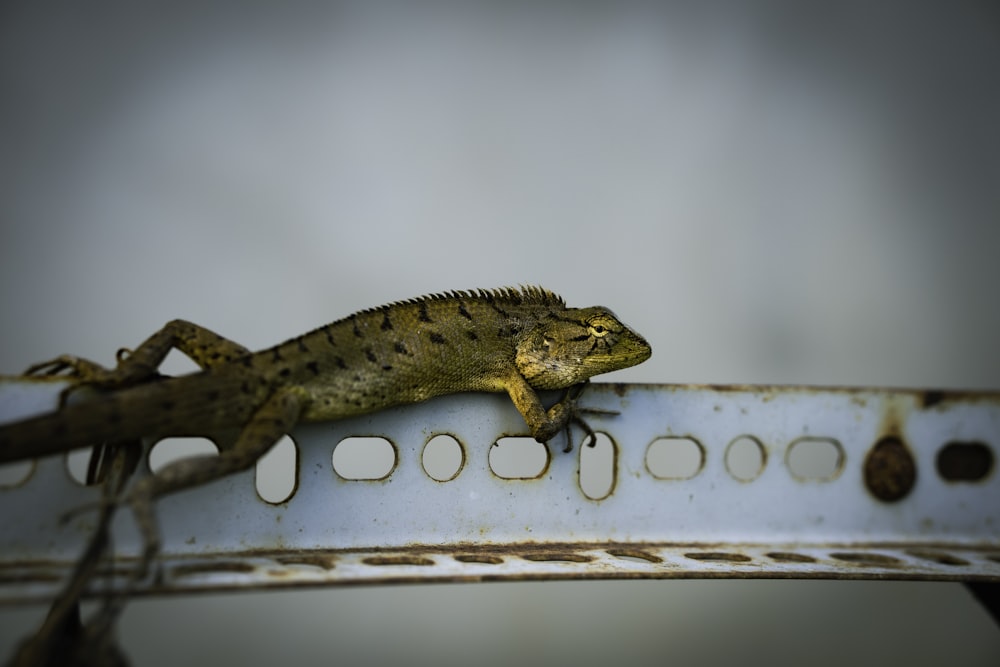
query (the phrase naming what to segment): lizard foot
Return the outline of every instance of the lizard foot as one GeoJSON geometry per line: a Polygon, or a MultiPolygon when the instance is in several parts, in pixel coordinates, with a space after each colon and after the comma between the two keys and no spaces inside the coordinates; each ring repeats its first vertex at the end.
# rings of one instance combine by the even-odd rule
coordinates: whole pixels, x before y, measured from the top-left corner
{"type": "Polygon", "coordinates": [[[82,381],[88,381],[95,378],[99,378],[109,373],[107,369],[96,363],[86,359],[69,355],[61,355],[50,360],[35,364],[26,369],[23,374],[27,376],[56,376],[61,375],[82,381]]]}
{"type": "Polygon", "coordinates": [[[590,382],[586,381],[569,387],[561,402],[565,407],[567,415],[564,431],[566,438],[566,444],[562,452],[567,453],[573,450],[571,427],[574,423],[584,431],[586,447],[596,447],[596,433],[582,416],[586,414],[604,416],[615,416],[621,413],[617,411],[595,408],[582,407],[577,405],[577,401],[590,382]]]}

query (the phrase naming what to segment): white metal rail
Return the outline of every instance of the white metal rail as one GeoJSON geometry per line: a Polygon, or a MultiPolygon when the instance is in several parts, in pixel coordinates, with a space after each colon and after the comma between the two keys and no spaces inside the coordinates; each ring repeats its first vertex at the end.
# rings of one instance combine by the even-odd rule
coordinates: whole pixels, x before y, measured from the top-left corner
{"type": "MultiPolygon", "coordinates": [[[[164,542],[161,580],[144,582],[137,593],[371,583],[564,578],[797,577],[1000,581],[1000,480],[996,461],[1000,438],[1000,393],[792,387],[592,384],[581,403],[620,414],[587,416],[589,424],[602,435],[598,447],[581,447],[579,431],[572,453],[562,453],[563,440],[536,446],[506,396],[463,394],[340,422],[302,426],[292,434],[285,487],[271,503],[261,497],[254,470],[163,499],[158,504],[164,542]],[[351,449],[384,454],[385,462],[351,459],[351,449]]],[[[6,484],[0,488],[0,601],[46,600],[54,594],[93,529],[94,517],[85,513],[60,524],[62,514],[98,498],[98,490],[73,482],[60,455],[3,471],[6,484]]],[[[0,422],[54,409],[60,383],[11,380],[0,382],[0,422]]],[[[120,511],[113,528],[117,582],[141,546],[131,515],[120,511]]]]}

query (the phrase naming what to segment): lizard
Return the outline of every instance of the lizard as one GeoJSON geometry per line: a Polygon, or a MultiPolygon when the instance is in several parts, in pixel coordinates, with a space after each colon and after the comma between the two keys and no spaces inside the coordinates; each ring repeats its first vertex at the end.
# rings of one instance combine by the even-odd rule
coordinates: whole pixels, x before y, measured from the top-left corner
{"type": "Polygon", "coordinates": [[[571,308],[557,294],[537,286],[437,293],[363,310],[257,353],[189,321],[173,320],[133,350],[119,349],[115,368],[108,369],[87,359],[66,355],[30,367],[26,375],[68,375],[73,384],[63,393],[58,411],[0,426],[0,463],[40,457],[101,442],[197,435],[231,430],[238,433],[231,441],[218,441],[219,456],[181,459],[134,483],[125,496],[143,536],[145,564],[158,552],[159,536],[152,504],[159,497],[249,468],[299,422],[336,420],[456,392],[506,392],[536,440],[545,443],[579,418],[576,398],[592,376],[637,365],[651,356],[651,346],[605,307],[571,308]],[[172,348],[183,352],[202,370],[175,377],[159,376],[157,368],[172,348]],[[92,398],[66,403],[66,393],[82,386],[99,390],[92,398]],[[546,410],[537,393],[542,390],[565,390],[561,399],[546,410]]]}

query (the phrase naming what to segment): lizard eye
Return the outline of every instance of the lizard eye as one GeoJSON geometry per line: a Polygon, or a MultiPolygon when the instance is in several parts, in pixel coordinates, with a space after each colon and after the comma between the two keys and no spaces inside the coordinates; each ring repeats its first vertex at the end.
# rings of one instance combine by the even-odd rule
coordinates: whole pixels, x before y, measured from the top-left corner
{"type": "Polygon", "coordinates": [[[588,334],[593,337],[599,338],[607,336],[617,330],[617,322],[610,315],[603,313],[592,316],[587,323],[588,334]]]}

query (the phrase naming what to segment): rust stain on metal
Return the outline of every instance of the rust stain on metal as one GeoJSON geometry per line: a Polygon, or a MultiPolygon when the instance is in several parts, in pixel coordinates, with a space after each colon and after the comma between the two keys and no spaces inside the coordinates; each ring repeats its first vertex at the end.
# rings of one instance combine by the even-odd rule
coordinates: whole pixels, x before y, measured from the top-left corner
{"type": "Polygon", "coordinates": [[[896,502],[907,496],[915,485],[917,473],[915,462],[911,453],[899,437],[890,435],[882,438],[872,447],[864,461],[864,478],[865,486],[873,496],[884,502],[896,502]]]}

